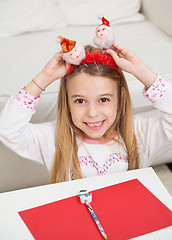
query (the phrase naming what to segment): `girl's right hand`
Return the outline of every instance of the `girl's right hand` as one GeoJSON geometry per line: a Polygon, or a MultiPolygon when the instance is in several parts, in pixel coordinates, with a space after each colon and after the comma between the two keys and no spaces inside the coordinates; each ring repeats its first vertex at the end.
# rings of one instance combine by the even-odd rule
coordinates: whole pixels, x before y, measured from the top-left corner
{"type": "Polygon", "coordinates": [[[54,81],[61,78],[66,75],[68,70],[70,66],[70,64],[64,61],[63,58],[63,53],[61,52],[57,52],[53,57],[45,66],[41,72],[48,80],[50,85],[53,81],[54,81]]]}

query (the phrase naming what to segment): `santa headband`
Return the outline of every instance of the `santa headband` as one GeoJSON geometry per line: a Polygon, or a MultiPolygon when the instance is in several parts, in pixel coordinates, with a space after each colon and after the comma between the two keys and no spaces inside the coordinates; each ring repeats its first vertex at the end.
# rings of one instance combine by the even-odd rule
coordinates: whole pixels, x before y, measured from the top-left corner
{"type": "MultiPolygon", "coordinates": [[[[93,64],[97,65],[97,69],[98,68],[98,64],[103,65],[109,68],[115,69],[119,74],[121,79],[121,84],[122,82],[122,76],[121,72],[116,64],[114,60],[109,54],[104,51],[96,50],[94,52],[90,53],[90,52],[86,50],[85,53],[85,57],[80,63],[80,65],[83,64],[88,67],[89,64],[93,64]]],[[[71,65],[68,71],[67,75],[71,74],[77,67],[76,65],[71,65]]]]}
{"type": "MultiPolygon", "coordinates": [[[[85,51],[83,47],[80,45],[76,43],[76,41],[65,38],[61,36],[58,37],[58,42],[60,43],[64,54],[63,59],[71,64],[71,65],[68,71],[68,75],[72,72],[73,72],[76,67],[76,65],[85,64],[85,65],[92,64],[98,64],[105,65],[116,70],[117,70],[120,75],[121,79],[121,83],[122,81],[122,77],[121,73],[118,68],[112,57],[104,51],[100,52],[99,50],[96,50],[92,53],[88,52],[90,51],[85,51]]],[[[109,28],[110,28],[109,21],[99,14],[97,18],[102,19],[102,24],[97,27],[98,28],[101,26],[106,26],[109,28]]],[[[111,45],[107,47],[109,48],[111,45]]]]}
{"type": "MultiPolygon", "coordinates": [[[[68,70],[67,76],[68,75],[74,71],[76,69],[77,65],[85,64],[87,66],[90,64],[99,64],[104,65],[108,67],[116,70],[119,74],[121,79],[121,84],[122,82],[122,75],[117,66],[114,60],[109,54],[104,51],[96,50],[91,53],[88,51],[83,49],[84,53],[83,56],[84,56],[79,62],[79,64],[75,64],[75,61],[73,62],[68,70]]],[[[61,43],[64,54],[68,54],[77,46],[75,40],[75,44],[73,43],[72,42],[73,40],[65,39],[67,38],[62,38],[63,40],[63,42],[61,43]],[[72,45],[72,46],[68,46],[69,43],[72,43],[72,45]],[[73,46],[73,48],[71,47],[73,46]]],[[[67,61],[67,59],[64,60],[67,61]]]]}

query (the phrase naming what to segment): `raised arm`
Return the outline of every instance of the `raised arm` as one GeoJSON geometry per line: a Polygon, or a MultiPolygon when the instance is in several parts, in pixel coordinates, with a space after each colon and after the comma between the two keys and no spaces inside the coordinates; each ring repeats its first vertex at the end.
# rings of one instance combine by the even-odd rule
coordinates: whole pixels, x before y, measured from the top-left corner
{"type": "Polygon", "coordinates": [[[143,92],[144,96],[150,100],[153,106],[160,111],[158,115],[153,117],[145,118],[136,115],[134,124],[135,126],[135,132],[137,139],[139,143],[138,147],[142,156],[140,167],[145,167],[151,165],[149,164],[155,163],[158,158],[165,153],[171,149],[172,143],[172,93],[172,85],[170,81],[168,81],[152,70],[144,63],[133,53],[129,50],[120,46],[115,43],[111,49],[106,50],[112,57],[121,70],[125,71],[132,74],[134,76],[141,82],[145,85],[143,92]]]}
{"type": "Polygon", "coordinates": [[[15,152],[25,158],[40,162],[45,164],[50,171],[51,165],[51,161],[53,156],[55,144],[55,124],[53,123],[34,124],[30,123],[30,120],[35,111],[35,107],[43,90],[54,81],[62,77],[66,74],[69,65],[64,62],[62,58],[63,54],[58,52],[46,65],[41,72],[37,74],[33,81],[30,82],[25,88],[20,90],[19,93],[11,97],[4,108],[0,114],[0,141],[15,152]]]}

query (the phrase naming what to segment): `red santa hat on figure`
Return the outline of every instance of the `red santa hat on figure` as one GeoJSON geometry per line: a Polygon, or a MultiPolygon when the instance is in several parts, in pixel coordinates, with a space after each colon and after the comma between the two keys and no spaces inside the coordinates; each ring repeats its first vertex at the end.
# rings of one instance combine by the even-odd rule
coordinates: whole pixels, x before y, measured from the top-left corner
{"type": "Polygon", "coordinates": [[[102,20],[102,24],[99,25],[96,29],[96,35],[93,40],[94,44],[98,46],[98,47],[103,49],[107,49],[111,47],[115,40],[114,34],[112,28],[110,27],[109,22],[103,15],[104,14],[99,14],[97,17],[102,20]]]}
{"type": "Polygon", "coordinates": [[[79,44],[76,41],[65,38],[61,36],[58,36],[57,40],[61,45],[63,53],[64,53],[63,58],[65,61],[71,63],[69,64],[79,65],[83,58],[84,60],[85,56],[85,51],[83,47],[79,44]]]}

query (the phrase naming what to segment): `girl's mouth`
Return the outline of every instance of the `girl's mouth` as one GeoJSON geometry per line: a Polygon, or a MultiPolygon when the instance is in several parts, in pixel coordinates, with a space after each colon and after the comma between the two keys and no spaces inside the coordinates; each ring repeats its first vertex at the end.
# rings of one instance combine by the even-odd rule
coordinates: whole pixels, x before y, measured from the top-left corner
{"type": "Polygon", "coordinates": [[[103,121],[95,122],[94,123],[88,122],[83,122],[91,129],[99,129],[101,126],[102,128],[102,126],[105,121],[104,119],[103,121]]]}

